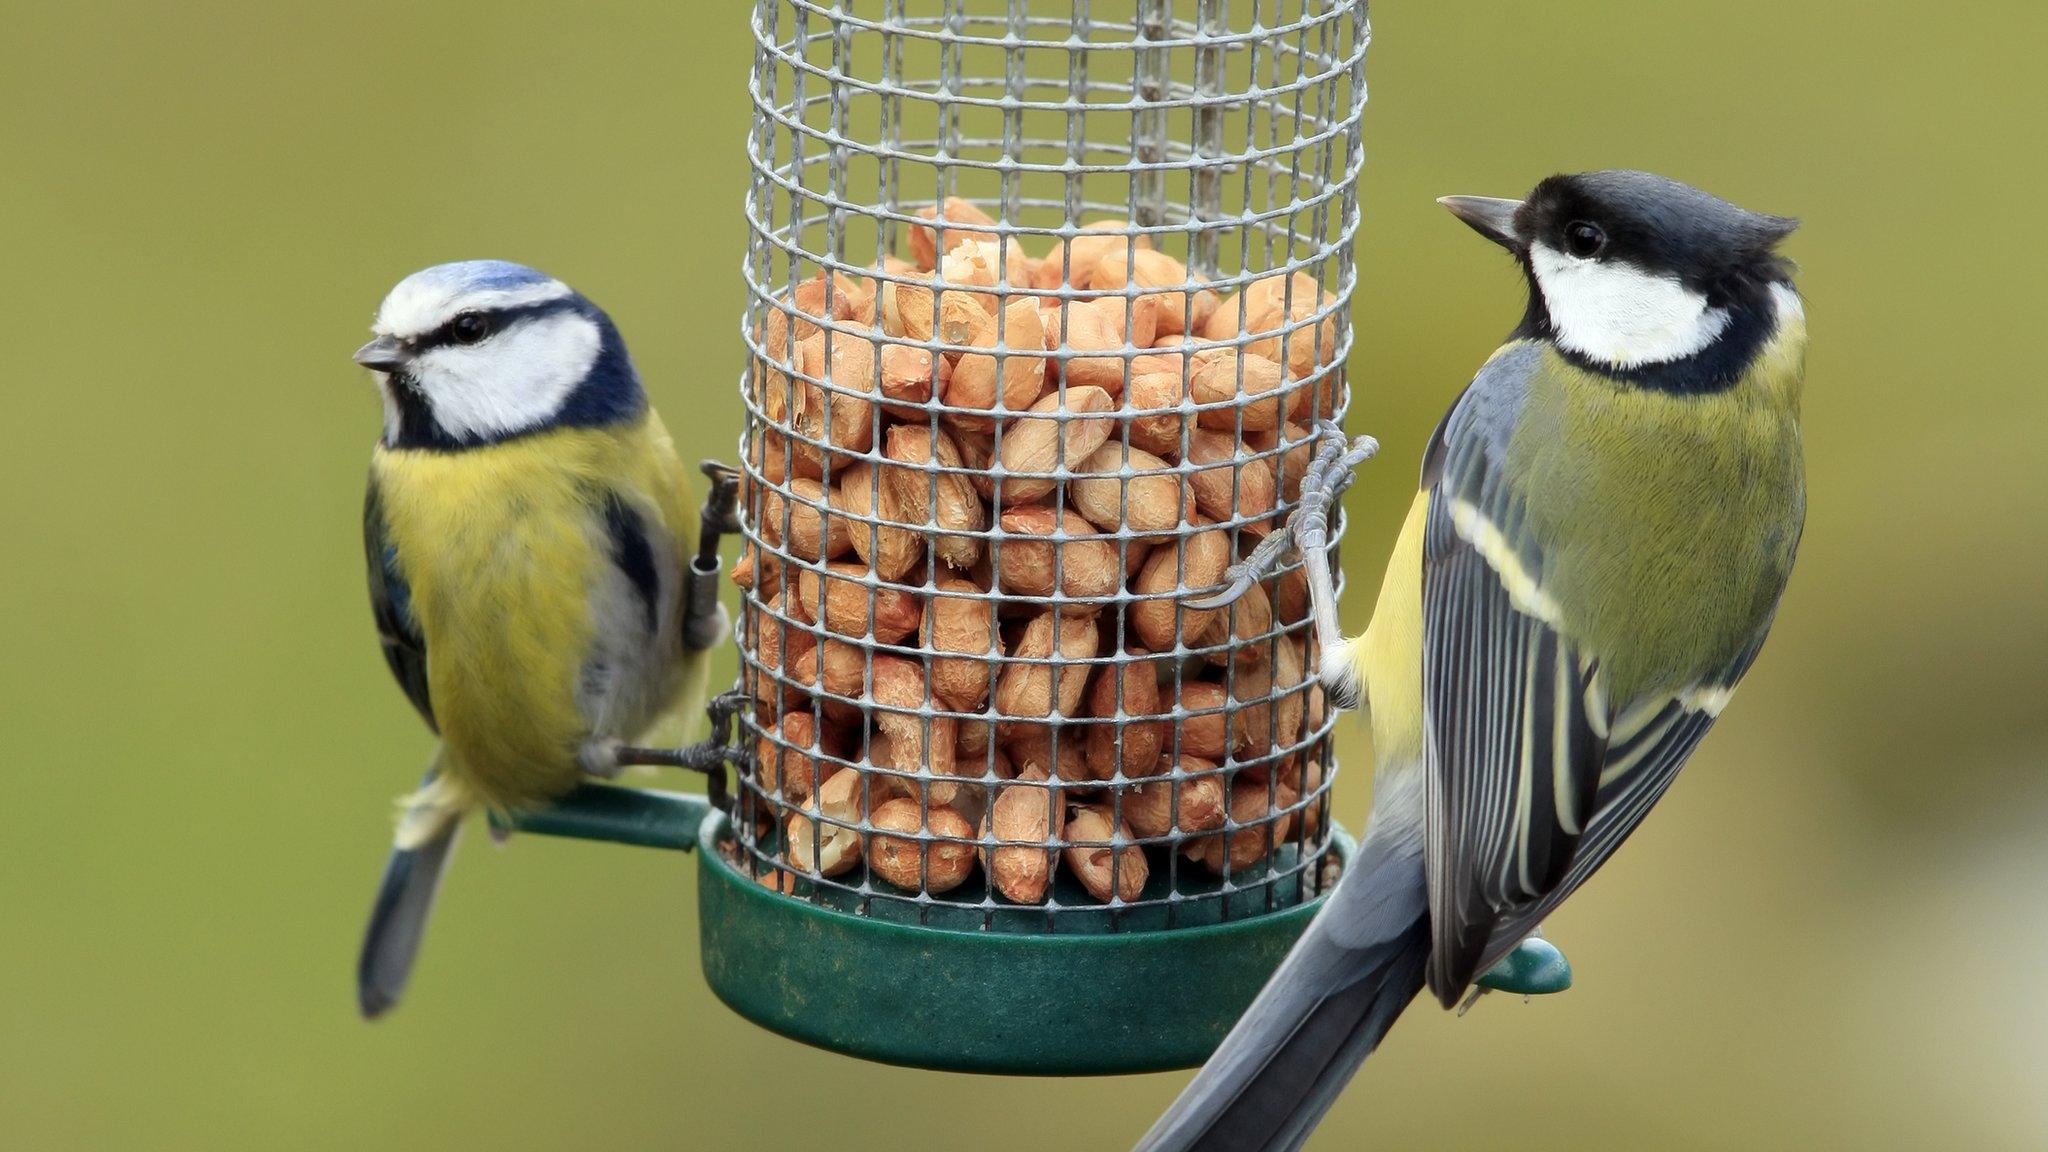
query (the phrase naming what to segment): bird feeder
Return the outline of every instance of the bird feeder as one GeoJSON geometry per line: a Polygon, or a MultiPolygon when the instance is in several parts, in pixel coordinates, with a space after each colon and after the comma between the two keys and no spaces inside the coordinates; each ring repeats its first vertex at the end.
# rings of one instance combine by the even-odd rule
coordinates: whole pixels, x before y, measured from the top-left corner
{"type": "Polygon", "coordinates": [[[720,998],[777,1033],[868,1059],[942,1069],[1050,1075],[1189,1067],[1206,1057],[1277,965],[1349,858],[1353,843],[1327,814],[1335,765],[1300,563],[1292,560],[1225,610],[1189,607],[1290,514],[1321,423],[1344,418],[1368,28],[1363,0],[1028,5],[985,16],[961,5],[758,0],[754,70],[738,506],[741,682],[714,707],[716,757],[736,767],[736,786],[701,797],[592,786],[518,824],[531,831],[697,850],[704,972],[720,998]]]}

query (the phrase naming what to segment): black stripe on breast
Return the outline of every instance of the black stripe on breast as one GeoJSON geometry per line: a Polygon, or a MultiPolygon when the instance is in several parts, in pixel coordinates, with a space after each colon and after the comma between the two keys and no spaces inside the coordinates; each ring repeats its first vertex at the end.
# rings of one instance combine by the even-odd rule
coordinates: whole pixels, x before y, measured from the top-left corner
{"type": "Polygon", "coordinates": [[[628,578],[643,604],[647,630],[652,633],[658,626],[659,579],[651,547],[639,514],[625,504],[616,493],[607,492],[604,503],[604,516],[613,562],[628,578]]]}

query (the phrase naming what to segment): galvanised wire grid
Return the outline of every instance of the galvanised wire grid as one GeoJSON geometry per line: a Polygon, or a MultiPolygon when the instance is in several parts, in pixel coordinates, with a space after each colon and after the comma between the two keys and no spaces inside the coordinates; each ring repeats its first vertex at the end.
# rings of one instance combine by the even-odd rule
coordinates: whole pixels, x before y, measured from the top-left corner
{"type": "Polygon", "coordinates": [[[1360,0],[1140,0],[1135,4],[1011,2],[992,15],[959,2],[757,0],[748,226],[743,518],[750,552],[739,631],[743,685],[754,698],[736,818],[741,861],[763,883],[806,900],[912,923],[1049,932],[1171,927],[1258,914],[1312,897],[1323,884],[1333,763],[1298,561],[1214,618],[1180,604],[1213,585],[1209,561],[1221,541],[1233,560],[1286,518],[1319,420],[1344,418],[1368,19],[1360,0]],[[932,644],[940,622],[983,619],[987,645],[932,644]],[[1116,346],[1075,346],[1088,323],[1118,324],[1116,346]],[[1165,827],[1141,833],[1130,820],[1165,794],[1165,827]],[[1074,860],[1106,867],[1106,891],[1076,884],[1074,860]],[[895,884],[868,865],[878,844],[895,849],[895,884]],[[1145,499],[1170,490],[1177,510],[1162,523],[1145,499]],[[1081,840],[1062,829],[1088,806],[1098,813],[1081,840]],[[1021,867],[1029,884],[997,884],[1000,863],[1021,867]],[[1082,564],[1114,554],[1112,582],[1082,564]]]}

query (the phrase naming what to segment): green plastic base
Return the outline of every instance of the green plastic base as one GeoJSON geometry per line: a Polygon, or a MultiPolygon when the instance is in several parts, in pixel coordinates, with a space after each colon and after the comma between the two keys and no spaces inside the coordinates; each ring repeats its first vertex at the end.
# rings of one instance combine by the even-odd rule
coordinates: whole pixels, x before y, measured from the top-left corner
{"type": "MultiPolygon", "coordinates": [[[[771,891],[735,868],[724,849],[729,833],[705,825],[699,887],[704,972],[715,993],[741,1015],[780,1034],[834,1051],[883,1062],[944,1070],[1025,1075],[1098,1075],[1179,1069],[1198,1065],[1214,1050],[1321,905],[1318,899],[1254,917],[1168,930],[1055,935],[949,929],[898,923],[816,905],[771,891]]],[[[1348,863],[1353,844],[1340,830],[1333,838],[1333,852],[1348,863]]]]}
{"type": "MultiPolygon", "coordinates": [[[[1195,901],[1187,911],[1212,920],[1168,929],[1144,927],[1158,909],[1142,909],[1112,931],[1099,907],[1063,911],[1059,935],[1027,928],[1044,911],[1007,906],[994,931],[903,922],[909,904],[876,900],[869,915],[772,892],[735,865],[730,823],[701,796],[595,785],[579,789],[550,809],[519,816],[510,826],[527,832],[701,852],[698,879],[703,971],[716,994],[741,1015],[780,1034],[844,1054],[921,1068],[1005,1074],[1086,1075],[1169,1070],[1197,1066],[1212,1052],[1321,906],[1321,897],[1292,903],[1293,882],[1233,893],[1233,909],[1279,907],[1215,920],[1221,901],[1195,901]]],[[[1532,937],[1480,979],[1481,986],[1529,995],[1560,991],[1571,986],[1571,966],[1553,945],[1532,937]]],[[[1339,867],[1349,866],[1356,844],[1337,828],[1330,847],[1339,867]]]]}

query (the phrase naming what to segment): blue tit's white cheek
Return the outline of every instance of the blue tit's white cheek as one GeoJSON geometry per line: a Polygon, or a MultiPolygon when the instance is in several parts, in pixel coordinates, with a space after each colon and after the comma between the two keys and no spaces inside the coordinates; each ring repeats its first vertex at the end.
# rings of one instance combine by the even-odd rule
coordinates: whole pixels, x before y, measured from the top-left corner
{"type": "Polygon", "coordinates": [[[1679,360],[1704,350],[1725,331],[1732,317],[1725,309],[1710,307],[1705,295],[1686,286],[1677,276],[1646,271],[1624,262],[1577,258],[1539,243],[1530,246],[1529,260],[1559,345],[1594,360],[1622,368],[1679,360]]]}
{"type": "Polygon", "coordinates": [[[532,429],[552,419],[590,371],[600,353],[603,339],[596,323],[579,312],[567,311],[521,321],[475,345],[444,345],[422,353],[413,370],[438,427],[457,440],[479,440],[532,429]]]}

